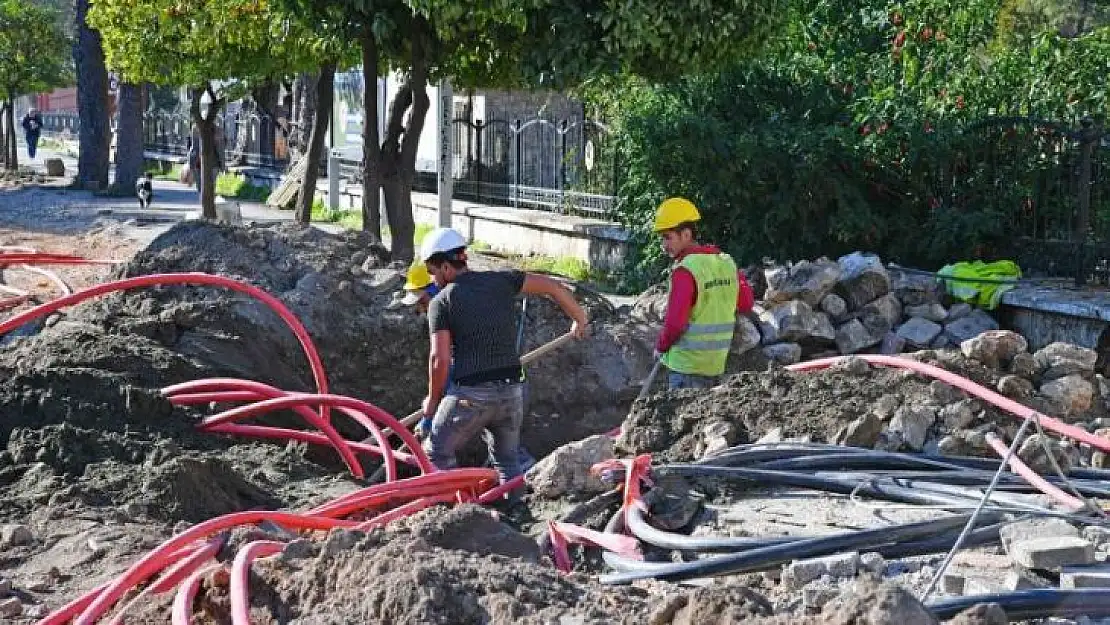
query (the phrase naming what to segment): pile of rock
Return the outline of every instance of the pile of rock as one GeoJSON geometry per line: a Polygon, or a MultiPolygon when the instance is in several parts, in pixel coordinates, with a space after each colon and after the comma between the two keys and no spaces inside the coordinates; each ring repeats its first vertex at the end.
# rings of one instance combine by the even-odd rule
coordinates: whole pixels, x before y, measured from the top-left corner
{"type": "Polygon", "coordinates": [[[804,356],[851,354],[869,351],[888,353],[953,347],[985,331],[997,329],[999,324],[988,314],[963,303],[945,307],[945,294],[940,284],[930,276],[888,271],[878,256],[856,252],[834,262],[824,258],[763,270],[767,286],[763,300],[754,311],[763,350],[768,359],[785,364],[798,361],[804,356]]]}

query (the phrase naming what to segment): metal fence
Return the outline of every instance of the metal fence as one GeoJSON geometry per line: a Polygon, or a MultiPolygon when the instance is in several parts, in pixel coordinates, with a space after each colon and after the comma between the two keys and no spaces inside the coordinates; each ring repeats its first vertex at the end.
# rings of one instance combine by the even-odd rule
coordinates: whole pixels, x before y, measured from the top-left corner
{"type": "MultiPolygon", "coordinates": [[[[455,197],[474,201],[603,218],[610,217],[615,206],[618,170],[618,156],[615,143],[606,125],[590,120],[555,120],[536,118],[528,121],[454,119],[453,172],[455,197]]],[[[434,172],[425,172],[420,178],[424,190],[434,190],[434,172]]]]}
{"type": "MultiPolygon", "coordinates": [[[[216,121],[217,140],[225,166],[242,166],[277,169],[283,169],[289,164],[290,156],[289,146],[277,123],[267,116],[249,111],[219,114],[216,121]]],[[[188,114],[172,112],[151,112],[144,115],[144,142],[146,151],[181,158],[185,157],[188,153],[192,138],[193,121],[188,114]]]]}
{"type": "Polygon", "coordinates": [[[1015,260],[1028,273],[1072,278],[1078,286],[1091,282],[1110,283],[1110,153],[1105,142],[1110,137],[1102,126],[1087,118],[1077,126],[1027,118],[988,118],[968,128],[970,149],[954,158],[947,168],[948,197],[959,197],[966,209],[988,217],[998,215],[1011,238],[999,245],[998,254],[1015,260]]]}

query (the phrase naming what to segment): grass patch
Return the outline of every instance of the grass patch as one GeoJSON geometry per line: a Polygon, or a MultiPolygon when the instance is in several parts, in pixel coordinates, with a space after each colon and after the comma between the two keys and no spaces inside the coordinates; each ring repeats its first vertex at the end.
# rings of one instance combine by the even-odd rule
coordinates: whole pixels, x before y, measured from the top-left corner
{"type": "Polygon", "coordinates": [[[334,223],[351,230],[361,230],[363,223],[361,210],[333,210],[327,207],[322,200],[316,199],[313,203],[311,213],[311,221],[315,222],[334,223]]]}
{"type": "Polygon", "coordinates": [[[592,277],[590,269],[587,263],[581,259],[569,257],[551,257],[541,255],[521,256],[519,261],[521,268],[527,271],[552,273],[578,281],[588,281],[592,277]]]}
{"type": "Polygon", "coordinates": [[[163,172],[160,167],[154,167],[147,170],[155,180],[169,181],[176,182],[180,180],[180,175],[184,165],[179,164],[175,164],[168,169],[168,171],[163,172]]]}
{"type": "Polygon", "coordinates": [[[271,191],[268,187],[254,185],[248,182],[245,175],[230,173],[222,173],[217,177],[215,194],[225,197],[251,201],[264,202],[269,196],[271,191]]]}

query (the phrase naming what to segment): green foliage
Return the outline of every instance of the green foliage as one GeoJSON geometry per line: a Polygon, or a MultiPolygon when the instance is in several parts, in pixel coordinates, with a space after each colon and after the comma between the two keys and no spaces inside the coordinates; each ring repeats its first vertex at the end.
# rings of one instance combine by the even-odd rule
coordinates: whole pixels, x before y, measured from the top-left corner
{"type": "Polygon", "coordinates": [[[538,255],[521,257],[521,268],[527,271],[556,274],[578,281],[587,281],[592,277],[589,265],[581,259],[569,257],[553,257],[538,255]]]}
{"type": "Polygon", "coordinates": [[[319,223],[334,223],[351,230],[362,230],[362,218],[361,211],[347,210],[330,210],[321,199],[316,199],[313,203],[311,211],[311,221],[319,223]]]}
{"type": "Polygon", "coordinates": [[[48,90],[70,84],[74,77],[69,42],[58,10],[18,0],[0,0],[0,100],[12,100],[22,95],[48,90]]]}
{"type": "Polygon", "coordinates": [[[759,262],[762,258],[797,259],[867,248],[897,261],[935,267],[955,258],[1003,253],[1013,235],[1014,217],[1031,198],[1040,173],[1059,170],[1058,139],[1037,125],[977,126],[977,120],[999,115],[1050,118],[1074,128],[1080,117],[1107,111],[1106,59],[1110,58],[1110,28],[1099,27],[1075,38],[1062,37],[1054,30],[1014,29],[1010,45],[998,46],[999,0],[929,0],[889,1],[812,0],[792,13],[787,26],[759,57],[715,76],[686,78],[657,88],[634,78],[601,86],[607,92],[595,101],[613,121],[622,151],[621,219],[633,230],[635,243],[629,280],[639,286],[656,278],[666,261],[649,227],[656,204],[669,195],[687,195],[703,208],[705,239],[720,243],[742,263],[759,262]]]}
{"type": "Polygon", "coordinates": [[[270,189],[264,186],[254,185],[250,183],[245,175],[233,173],[220,173],[216,181],[216,194],[224,197],[259,202],[265,202],[271,193],[270,189]]]}

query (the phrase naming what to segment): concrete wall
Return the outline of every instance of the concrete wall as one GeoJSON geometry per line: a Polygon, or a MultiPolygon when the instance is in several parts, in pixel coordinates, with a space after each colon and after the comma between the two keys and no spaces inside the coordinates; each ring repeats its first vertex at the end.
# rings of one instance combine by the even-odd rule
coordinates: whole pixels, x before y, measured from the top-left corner
{"type": "MultiPolygon", "coordinates": [[[[455,200],[453,204],[453,225],[471,240],[489,244],[496,251],[524,255],[537,254],[546,256],[575,258],[584,261],[593,269],[613,272],[622,268],[627,248],[628,232],[618,225],[596,219],[569,216],[540,211],[482,205],[455,200]]],[[[435,194],[413,193],[414,218],[417,223],[438,224],[438,200],[435,194]]],[[[361,187],[344,185],[341,189],[340,209],[361,209],[361,187]]],[[[318,196],[327,201],[326,181],[322,181],[318,196]]]]}

